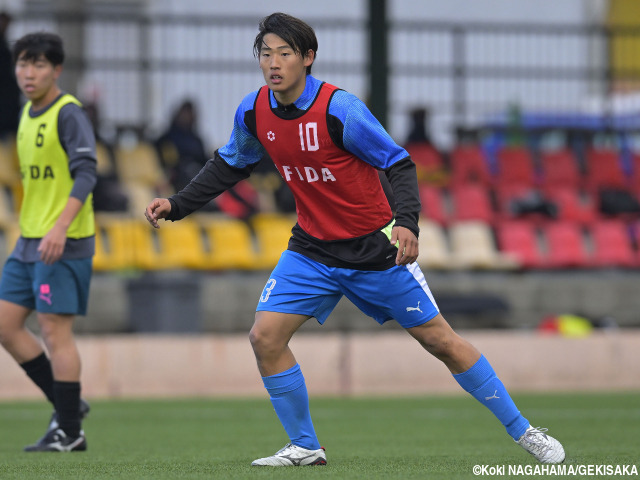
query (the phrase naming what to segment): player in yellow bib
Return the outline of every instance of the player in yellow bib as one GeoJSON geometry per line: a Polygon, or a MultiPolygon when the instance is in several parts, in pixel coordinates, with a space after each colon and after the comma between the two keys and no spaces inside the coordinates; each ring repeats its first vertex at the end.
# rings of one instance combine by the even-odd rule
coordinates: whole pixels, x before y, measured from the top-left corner
{"type": "Polygon", "coordinates": [[[46,433],[38,442],[25,448],[26,451],[86,451],[87,443],[81,424],[90,407],[81,398],[80,376],[81,362],[72,331],[74,316],[86,314],[94,250],[95,228],[91,193],[96,183],[95,139],[91,124],[77,99],[61,91],[57,84],[64,59],[64,52],[61,38],[55,34],[39,32],[26,35],[16,42],[13,49],[16,77],[21,91],[28,100],[21,114],[17,138],[17,146],[24,192],[20,215],[21,235],[3,269],[0,279],[0,343],[20,365],[53,405],[54,411],[46,433]],[[26,317],[35,309],[46,353],[38,340],[25,326],[26,317]]]}

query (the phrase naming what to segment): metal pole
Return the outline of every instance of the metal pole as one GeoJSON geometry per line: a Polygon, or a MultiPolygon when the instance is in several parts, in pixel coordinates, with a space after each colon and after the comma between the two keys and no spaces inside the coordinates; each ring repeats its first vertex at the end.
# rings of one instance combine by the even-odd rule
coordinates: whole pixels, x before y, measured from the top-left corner
{"type": "Polygon", "coordinates": [[[369,68],[370,72],[369,105],[371,111],[384,127],[387,128],[388,92],[388,56],[387,52],[388,44],[388,30],[386,6],[386,0],[369,0],[369,68]]]}
{"type": "Polygon", "coordinates": [[[85,5],[85,0],[62,0],[53,2],[53,12],[57,27],[57,33],[63,38],[65,54],[65,68],[64,73],[60,78],[60,84],[61,89],[75,95],[79,94],[78,90],[84,71],[85,66],[84,59],[84,43],[85,5]]]}

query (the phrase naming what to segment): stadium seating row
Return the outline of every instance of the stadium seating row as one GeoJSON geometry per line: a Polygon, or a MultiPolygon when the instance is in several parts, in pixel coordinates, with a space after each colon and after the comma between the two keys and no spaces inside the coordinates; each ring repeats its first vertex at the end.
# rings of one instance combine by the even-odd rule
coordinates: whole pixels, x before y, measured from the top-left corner
{"type": "Polygon", "coordinates": [[[419,177],[422,183],[456,186],[471,183],[478,184],[497,189],[516,186],[520,187],[539,188],[546,191],[559,187],[583,190],[594,193],[604,188],[613,188],[640,192],[640,152],[631,153],[628,159],[624,159],[620,152],[614,149],[587,149],[583,163],[568,149],[542,151],[537,162],[528,149],[523,147],[505,147],[498,150],[493,158],[476,145],[459,145],[450,152],[448,166],[442,155],[432,148],[418,144],[409,144],[407,149],[416,163],[419,177]]]}
{"type": "MultiPolygon", "coordinates": [[[[583,166],[570,150],[543,151],[536,162],[528,149],[511,147],[499,149],[495,155],[495,165],[479,145],[459,145],[452,150],[446,166],[443,156],[429,145],[413,144],[406,146],[417,165],[426,217],[444,224],[449,221],[474,220],[493,222],[507,216],[514,201],[536,194],[558,205],[558,219],[589,223],[596,219],[599,208],[599,196],[602,189],[615,189],[629,192],[635,200],[640,201],[640,153],[632,154],[625,164],[617,150],[587,149],[583,166]],[[450,194],[441,199],[444,186],[450,194]]],[[[173,193],[164,175],[155,147],[143,141],[130,145],[126,144],[115,148],[113,161],[102,144],[98,145],[98,171],[104,174],[116,173],[129,199],[129,213],[137,217],[151,199],[159,195],[166,196],[173,193]]],[[[12,203],[0,198],[0,222],[6,221],[7,211],[15,210],[20,197],[19,175],[14,151],[10,142],[0,142],[0,186],[4,186],[13,202],[13,210],[7,207],[12,203]]]]}
{"type": "Polygon", "coordinates": [[[584,227],[574,222],[553,222],[539,226],[528,221],[509,221],[498,224],[494,229],[487,223],[476,221],[464,221],[451,224],[445,228],[433,221],[422,219],[421,224],[419,263],[425,268],[442,269],[499,269],[512,268],[532,269],[597,268],[607,267],[622,268],[636,268],[640,266],[640,251],[636,249],[638,237],[637,224],[629,224],[619,220],[606,220],[584,227]]]}
{"type": "MultiPolygon", "coordinates": [[[[249,223],[215,214],[196,214],[179,222],[161,222],[161,229],[153,229],[143,218],[137,219],[126,216],[110,214],[99,214],[96,223],[96,250],[94,260],[94,270],[99,271],[149,270],[188,269],[205,270],[256,270],[273,268],[286,248],[296,218],[287,215],[257,214],[249,223]]],[[[14,224],[0,226],[0,239],[3,259],[11,252],[19,235],[18,225],[14,224]]]]}
{"type": "Polygon", "coordinates": [[[161,229],[154,230],[146,221],[118,216],[99,215],[97,223],[95,266],[96,271],[109,271],[131,269],[152,270],[175,269],[219,270],[238,269],[254,270],[274,267],[288,242],[295,219],[289,216],[265,214],[255,215],[249,224],[238,220],[216,215],[195,214],[190,218],[177,222],[161,222],[161,229]]]}
{"type": "MultiPolygon", "coordinates": [[[[539,225],[523,220],[510,220],[492,226],[485,222],[472,220],[452,223],[446,227],[424,217],[420,221],[420,265],[427,269],[449,270],[454,269],[546,269],[614,267],[619,268],[640,268],[640,252],[636,247],[640,238],[640,224],[614,220],[598,221],[586,227],[574,222],[557,221],[539,225]]],[[[295,220],[292,216],[276,214],[257,214],[248,223],[217,214],[196,214],[179,222],[162,222],[159,230],[152,229],[144,220],[121,215],[101,214],[97,216],[96,249],[94,267],[96,271],[153,270],[188,269],[217,271],[224,270],[256,270],[273,268],[287,245],[295,220]]],[[[0,226],[3,257],[9,254],[19,234],[16,223],[0,226]]]]}
{"type": "Polygon", "coordinates": [[[609,217],[640,218],[640,191],[636,197],[630,193],[613,190],[603,191],[596,195],[566,187],[557,187],[544,192],[535,188],[514,185],[495,191],[488,187],[478,184],[463,184],[447,188],[428,185],[419,185],[423,216],[443,225],[453,222],[476,220],[491,224],[495,224],[505,220],[525,218],[539,223],[549,221],[572,221],[587,225],[609,217]],[[617,204],[619,208],[615,210],[613,202],[617,198],[621,198],[622,202],[617,204]]]}
{"type": "MultiPolygon", "coordinates": [[[[428,268],[556,268],[614,266],[625,267],[640,266],[630,225],[638,219],[638,212],[630,216],[603,216],[599,188],[623,189],[640,199],[640,155],[633,156],[633,169],[625,172],[616,151],[589,150],[584,173],[570,151],[543,152],[537,169],[527,149],[507,148],[497,151],[497,163],[492,169],[480,147],[459,146],[452,151],[449,170],[442,175],[431,175],[419,186],[422,203],[421,263],[428,268]],[[552,206],[554,211],[523,212],[514,207],[529,207],[552,206]]],[[[150,144],[141,143],[128,147],[117,147],[114,164],[99,150],[99,171],[116,170],[129,196],[130,210],[124,215],[98,214],[95,267],[99,272],[133,268],[146,270],[184,268],[210,270],[272,268],[284,250],[295,220],[291,216],[262,213],[254,216],[249,223],[221,216],[198,214],[184,221],[164,224],[155,232],[140,217],[144,208],[166,185],[155,150],[150,144]]],[[[18,235],[15,214],[21,193],[15,158],[8,144],[0,144],[0,227],[4,232],[5,251],[11,247],[18,235]]],[[[423,169],[425,156],[434,168],[444,169],[443,159],[434,149],[408,149],[423,169]]]]}

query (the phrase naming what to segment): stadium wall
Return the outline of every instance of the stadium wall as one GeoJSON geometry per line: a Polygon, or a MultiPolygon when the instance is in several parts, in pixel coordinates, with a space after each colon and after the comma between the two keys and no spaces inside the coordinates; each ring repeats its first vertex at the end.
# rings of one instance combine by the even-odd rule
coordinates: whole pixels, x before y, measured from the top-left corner
{"type": "MultiPolygon", "coordinates": [[[[445,317],[456,328],[474,329],[489,328],[534,329],[548,315],[574,314],[596,319],[610,317],[621,327],[640,327],[640,297],[637,293],[640,277],[638,270],[597,270],[508,272],[492,271],[441,271],[425,270],[426,279],[445,317]]],[[[236,333],[248,332],[252,324],[256,305],[268,276],[269,271],[201,273],[190,271],[165,271],[142,274],[97,274],[93,276],[87,317],[77,320],[76,331],[81,334],[110,333],[179,332],[236,333]]],[[[363,314],[347,300],[342,299],[321,331],[361,332],[381,329],[375,322],[363,314]]],[[[302,331],[315,331],[316,322],[307,322],[302,331]]],[[[388,322],[383,328],[394,328],[396,322],[388,322]]]]}
{"type": "MultiPolygon", "coordinates": [[[[183,336],[169,335],[83,336],[78,340],[83,362],[83,395],[89,398],[183,397],[203,396],[220,397],[265,395],[247,336],[238,334],[219,335],[210,334],[183,336]]],[[[548,336],[531,332],[471,331],[461,333],[479,348],[492,363],[501,378],[511,391],[541,391],[640,390],[640,330],[599,331],[583,338],[548,336]]],[[[384,333],[337,333],[321,334],[301,333],[293,339],[291,345],[303,369],[311,395],[420,395],[462,392],[443,365],[422,350],[420,346],[403,331],[384,333]]],[[[0,399],[40,398],[40,394],[5,351],[0,350],[0,399]]]]}

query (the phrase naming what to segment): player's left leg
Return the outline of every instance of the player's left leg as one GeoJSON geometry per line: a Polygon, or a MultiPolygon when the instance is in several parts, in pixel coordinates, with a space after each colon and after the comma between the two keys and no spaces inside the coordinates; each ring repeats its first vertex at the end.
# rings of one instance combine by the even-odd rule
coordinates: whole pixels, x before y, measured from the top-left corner
{"type": "Polygon", "coordinates": [[[81,428],[81,413],[80,382],[81,362],[78,350],[73,334],[73,315],[66,315],[47,313],[38,313],[38,321],[42,337],[50,357],[54,380],[53,385],[53,392],[55,411],[55,421],[58,426],[48,430],[44,437],[35,444],[25,448],[26,451],[85,451],[87,447],[85,436],[81,428]]]}
{"type": "Polygon", "coordinates": [[[56,401],[56,409],[59,417],[58,422],[60,427],[72,434],[77,434],[81,428],[78,414],[80,407],[80,384],[81,362],[80,355],[73,334],[73,323],[74,317],[70,315],[51,314],[39,313],[38,318],[41,334],[50,357],[54,379],[54,397],[56,401]]]}
{"type": "Polygon", "coordinates": [[[396,267],[380,272],[343,271],[342,282],[346,296],[356,304],[361,310],[382,323],[393,318],[410,333],[423,347],[446,365],[462,387],[490,410],[502,422],[511,437],[542,462],[557,463],[564,460],[564,451],[559,443],[539,430],[531,429],[528,421],[522,416],[486,358],[470,343],[455,333],[440,313],[419,266],[415,263],[404,267],[396,267]]]}
{"type": "Polygon", "coordinates": [[[24,370],[30,379],[40,388],[47,398],[53,405],[53,379],[50,362],[43,350],[41,343],[25,325],[25,321],[32,310],[22,305],[8,301],[0,299],[0,343],[24,370]]]}
{"type": "Polygon", "coordinates": [[[406,329],[426,350],[444,363],[449,369],[460,386],[491,411],[504,426],[511,437],[538,460],[543,463],[563,463],[566,454],[561,444],[554,438],[546,435],[546,429],[533,428],[525,417],[521,414],[501,381],[486,358],[478,352],[476,348],[467,341],[455,333],[442,316],[438,315],[422,325],[406,329]]]}
{"type": "Polygon", "coordinates": [[[5,264],[0,277],[0,343],[22,368],[29,377],[42,391],[50,402],[53,403],[53,379],[50,362],[44,352],[42,344],[26,326],[26,319],[35,308],[35,302],[33,290],[33,265],[10,257],[5,264]]]}
{"type": "Polygon", "coordinates": [[[516,440],[522,436],[529,425],[528,421],[522,416],[486,358],[470,343],[454,332],[442,315],[438,314],[432,319],[422,325],[406,329],[426,350],[444,363],[462,388],[492,411],[505,427],[508,433],[516,440]]]}

